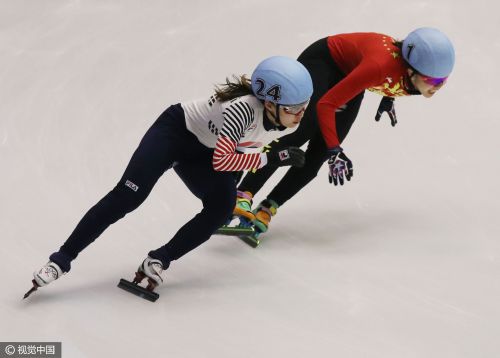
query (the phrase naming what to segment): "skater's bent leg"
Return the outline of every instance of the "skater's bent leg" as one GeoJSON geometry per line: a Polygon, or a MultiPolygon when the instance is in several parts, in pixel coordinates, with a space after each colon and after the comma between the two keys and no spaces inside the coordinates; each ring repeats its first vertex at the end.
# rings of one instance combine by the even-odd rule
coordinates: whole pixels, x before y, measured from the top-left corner
{"type": "Polygon", "coordinates": [[[210,167],[206,170],[202,170],[198,167],[192,166],[185,166],[179,165],[174,168],[184,182],[193,193],[202,200],[203,208],[198,214],[182,227],[167,244],[155,250],[149,252],[149,256],[156,259],[161,260],[165,268],[169,265],[170,261],[176,260],[208,240],[215,231],[226,222],[231,215],[236,198],[236,190],[234,176],[231,172],[216,172],[210,167]]]}
{"type": "Polygon", "coordinates": [[[50,260],[57,263],[66,273],[70,268],[69,263],[77,257],[77,255],[101,235],[104,230],[130,212],[137,208],[146,198],[151,190],[141,190],[141,192],[135,192],[129,188],[121,181],[117,186],[88,211],[80,221],[72,233],[66,241],[61,247],[59,251],[50,256],[50,260]]]}
{"type": "Polygon", "coordinates": [[[147,132],[132,157],[121,179],[112,191],[104,197],[86,213],[59,251],[50,256],[50,260],[56,263],[66,272],[70,270],[70,264],[78,255],[83,250],[102,234],[105,229],[141,205],[148,195],[159,178],[175,159],[175,147],[165,144],[171,142],[164,140],[171,135],[165,121],[160,117],[147,132]]]}

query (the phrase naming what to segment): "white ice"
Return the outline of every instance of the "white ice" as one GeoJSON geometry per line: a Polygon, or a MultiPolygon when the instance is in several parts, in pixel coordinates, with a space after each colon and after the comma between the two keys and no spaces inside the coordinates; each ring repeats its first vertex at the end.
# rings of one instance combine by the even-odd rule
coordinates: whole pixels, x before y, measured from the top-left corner
{"type": "MultiPolygon", "coordinates": [[[[345,357],[350,358],[457,357],[500,357],[500,189],[498,92],[500,48],[497,2],[493,0],[377,1],[328,0],[308,1],[219,0],[209,1],[58,0],[50,1],[0,0],[0,216],[1,248],[0,341],[62,341],[64,358],[97,357],[345,357]],[[310,43],[327,35],[344,32],[375,31],[403,38],[412,28],[435,25],[448,34],[456,45],[456,68],[447,85],[433,99],[405,98],[397,100],[398,125],[392,129],[388,117],[377,123],[373,120],[380,96],[367,92],[361,112],[343,147],[355,164],[355,178],[342,188],[329,185],[325,166],[311,184],[280,209],[260,247],[254,250],[234,238],[216,236],[172,265],[158,301],[153,304],[116,288],[119,277],[130,278],[147,251],[163,244],[202,206],[170,171],[157,184],[147,201],[136,211],[111,227],[74,262],[72,272],[24,301],[20,298],[30,288],[32,275],[65,240],[83,214],[116,184],[145,130],[169,104],[210,95],[212,86],[234,73],[249,73],[262,58],[277,54],[295,57],[310,43]]],[[[276,176],[256,197],[261,200],[280,176],[276,176]]]]}

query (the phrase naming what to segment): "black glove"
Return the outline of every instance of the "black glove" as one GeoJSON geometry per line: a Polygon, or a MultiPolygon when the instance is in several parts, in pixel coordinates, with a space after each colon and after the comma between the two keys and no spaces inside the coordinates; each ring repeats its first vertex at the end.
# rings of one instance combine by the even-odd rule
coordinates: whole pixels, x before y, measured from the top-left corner
{"type": "Polygon", "coordinates": [[[329,169],[329,182],[335,185],[339,184],[342,185],[344,184],[344,176],[349,182],[353,174],[353,166],[351,160],[344,154],[343,149],[339,146],[329,150],[330,158],[328,161],[329,169]]]}
{"type": "Polygon", "coordinates": [[[291,146],[292,147],[283,148],[274,150],[272,149],[266,153],[267,157],[267,165],[276,167],[283,166],[290,166],[303,167],[305,163],[305,154],[300,148],[291,146]]]}
{"type": "Polygon", "coordinates": [[[379,121],[383,113],[383,112],[387,112],[389,116],[391,121],[391,125],[394,127],[397,123],[397,118],[396,116],[394,98],[385,96],[384,96],[381,101],[379,105],[375,119],[377,121],[379,121]]]}

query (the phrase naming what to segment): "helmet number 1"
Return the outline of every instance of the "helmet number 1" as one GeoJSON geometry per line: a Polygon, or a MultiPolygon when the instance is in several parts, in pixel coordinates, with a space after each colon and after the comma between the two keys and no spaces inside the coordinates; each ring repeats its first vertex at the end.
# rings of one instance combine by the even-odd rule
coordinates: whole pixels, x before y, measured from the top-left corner
{"type": "Polygon", "coordinates": [[[278,102],[281,98],[281,86],[279,85],[274,85],[269,88],[264,95],[264,91],[266,87],[265,81],[260,78],[259,77],[256,81],[256,82],[259,86],[256,92],[258,96],[267,97],[267,96],[272,97],[272,98],[274,102],[278,102]]]}

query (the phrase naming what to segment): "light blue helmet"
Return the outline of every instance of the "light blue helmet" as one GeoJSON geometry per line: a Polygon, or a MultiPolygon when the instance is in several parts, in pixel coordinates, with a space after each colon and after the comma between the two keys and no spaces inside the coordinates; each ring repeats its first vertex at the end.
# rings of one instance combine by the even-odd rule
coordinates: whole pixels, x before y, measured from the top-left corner
{"type": "Polygon", "coordinates": [[[443,78],[449,76],[453,68],[455,60],[455,54],[453,45],[446,35],[437,29],[428,27],[422,27],[411,32],[403,41],[402,51],[403,57],[409,64],[412,67],[420,73],[426,76],[438,78],[443,78]]]}
{"type": "Polygon", "coordinates": [[[260,62],[252,74],[251,78],[252,88],[253,92],[257,98],[282,105],[294,105],[303,103],[309,100],[313,92],[312,79],[307,69],[299,62],[293,59],[282,56],[272,56],[260,62]]]}

